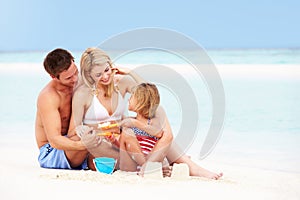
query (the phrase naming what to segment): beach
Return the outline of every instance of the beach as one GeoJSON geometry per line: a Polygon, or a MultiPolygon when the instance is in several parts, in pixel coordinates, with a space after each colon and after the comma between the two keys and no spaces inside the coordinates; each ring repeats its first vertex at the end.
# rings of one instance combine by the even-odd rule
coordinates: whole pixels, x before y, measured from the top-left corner
{"type": "MultiPolygon", "coordinates": [[[[299,186],[300,188],[299,127],[297,123],[299,112],[299,98],[300,66],[296,64],[267,65],[227,64],[218,64],[217,68],[224,85],[227,104],[227,112],[221,137],[212,152],[205,158],[200,160],[197,154],[203,141],[203,135],[198,136],[187,153],[201,166],[214,172],[223,172],[224,176],[219,180],[210,180],[205,178],[187,177],[180,179],[167,177],[163,179],[147,177],[143,178],[138,176],[118,171],[111,175],[103,174],[99,172],[44,169],[40,168],[37,161],[38,151],[34,136],[34,126],[35,100],[40,89],[50,79],[39,63],[0,63],[1,77],[7,77],[7,87],[2,86],[2,116],[1,129],[5,134],[1,134],[0,147],[0,174],[1,178],[0,189],[2,199],[61,199],[65,198],[74,199],[102,198],[117,199],[183,199],[190,197],[197,199],[290,199],[300,199],[299,186]],[[257,111],[248,114],[247,106],[260,95],[269,95],[275,94],[266,103],[264,96],[252,106],[258,107],[257,111]],[[6,108],[13,103],[17,108],[6,108]],[[9,77],[15,77],[13,86],[9,77]],[[14,92],[22,96],[18,99],[14,92]],[[276,87],[274,91],[269,88],[276,87]],[[235,92],[239,89],[243,92],[235,92]],[[17,86],[19,90],[14,90],[17,86]],[[238,103],[240,107],[235,107],[238,103]]],[[[204,125],[207,125],[204,118],[204,125]]]]}
{"type": "Polygon", "coordinates": [[[284,172],[273,170],[269,170],[235,165],[225,164],[217,161],[217,157],[213,155],[203,161],[196,161],[202,166],[214,171],[221,171],[225,174],[219,181],[202,178],[190,177],[182,180],[174,179],[168,177],[163,179],[144,178],[134,175],[123,173],[117,171],[112,175],[103,174],[99,172],[85,171],[78,171],[47,169],[43,169],[38,166],[37,160],[38,150],[32,138],[21,140],[14,138],[2,140],[0,149],[1,155],[0,161],[1,187],[1,197],[4,199],[57,199],[68,198],[72,199],[93,198],[102,198],[117,199],[124,198],[139,199],[143,196],[143,199],[183,199],[187,197],[213,199],[299,199],[300,193],[298,189],[300,185],[300,177],[299,173],[284,172]]]}

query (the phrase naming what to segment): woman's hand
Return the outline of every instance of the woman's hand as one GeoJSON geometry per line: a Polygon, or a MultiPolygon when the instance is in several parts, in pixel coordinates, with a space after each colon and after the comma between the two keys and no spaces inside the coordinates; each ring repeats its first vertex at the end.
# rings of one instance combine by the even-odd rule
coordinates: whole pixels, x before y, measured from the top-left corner
{"type": "Polygon", "coordinates": [[[115,74],[120,75],[127,75],[131,76],[134,80],[135,81],[134,85],[131,85],[130,88],[133,88],[131,87],[144,82],[146,81],[136,73],[135,72],[134,70],[127,68],[112,68],[112,70],[115,70],[115,74]]]}
{"type": "Polygon", "coordinates": [[[124,75],[128,75],[131,71],[131,69],[125,68],[112,68],[113,71],[115,71],[115,74],[124,75]]]}

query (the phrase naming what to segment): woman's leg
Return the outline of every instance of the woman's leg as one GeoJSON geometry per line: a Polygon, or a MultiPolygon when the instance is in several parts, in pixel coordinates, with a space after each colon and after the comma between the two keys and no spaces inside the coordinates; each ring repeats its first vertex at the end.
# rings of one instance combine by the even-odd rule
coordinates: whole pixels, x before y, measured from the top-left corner
{"type": "Polygon", "coordinates": [[[188,165],[189,169],[190,176],[196,176],[209,178],[214,179],[218,179],[224,174],[222,173],[215,173],[201,167],[197,164],[191,160],[191,158],[184,154],[177,145],[173,142],[169,150],[169,152],[167,156],[169,163],[184,163],[188,165]]]}
{"type": "MultiPolygon", "coordinates": [[[[90,169],[95,170],[93,166],[93,161],[92,163],[93,158],[98,157],[109,157],[117,159],[119,159],[119,153],[118,149],[114,148],[110,143],[103,140],[102,140],[99,146],[95,148],[93,148],[87,147],[87,150],[75,151],[65,151],[66,156],[71,166],[71,167],[75,168],[79,166],[83,163],[85,159],[88,159],[88,165],[90,169]]],[[[76,141],[80,141],[78,140],[82,139],[75,134],[71,135],[68,135],[69,139],[76,141]]]]}

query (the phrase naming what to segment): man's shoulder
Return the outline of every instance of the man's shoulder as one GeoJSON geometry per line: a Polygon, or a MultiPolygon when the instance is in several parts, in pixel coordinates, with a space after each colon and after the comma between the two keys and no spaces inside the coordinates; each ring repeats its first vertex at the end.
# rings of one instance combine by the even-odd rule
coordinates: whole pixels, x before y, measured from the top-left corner
{"type": "Polygon", "coordinates": [[[38,102],[42,101],[44,103],[51,101],[52,102],[59,101],[60,97],[58,93],[54,88],[51,83],[51,82],[47,84],[40,92],[38,96],[38,102]]]}

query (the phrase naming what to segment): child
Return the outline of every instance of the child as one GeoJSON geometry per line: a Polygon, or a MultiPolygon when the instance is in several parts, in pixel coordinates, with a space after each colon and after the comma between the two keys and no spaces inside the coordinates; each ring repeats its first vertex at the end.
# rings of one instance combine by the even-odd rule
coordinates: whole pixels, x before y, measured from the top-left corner
{"type": "MultiPolygon", "coordinates": [[[[162,136],[162,131],[158,131],[154,136],[136,127],[127,128],[123,127],[123,132],[120,139],[120,169],[124,171],[138,171],[140,167],[144,165],[150,155],[150,153],[158,140],[162,136]]],[[[156,112],[160,102],[160,96],[157,88],[154,84],[148,83],[142,83],[134,88],[131,96],[129,100],[128,110],[131,111],[136,112],[136,116],[135,119],[146,126],[151,124],[156,112]]],[[[150,160],[153,161],[162,162],[162,160],[150,160]]]]}

